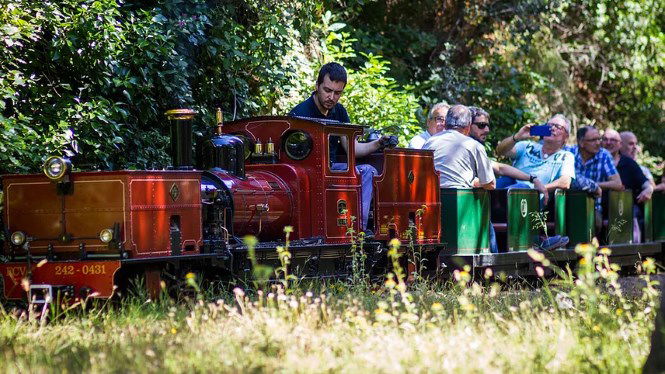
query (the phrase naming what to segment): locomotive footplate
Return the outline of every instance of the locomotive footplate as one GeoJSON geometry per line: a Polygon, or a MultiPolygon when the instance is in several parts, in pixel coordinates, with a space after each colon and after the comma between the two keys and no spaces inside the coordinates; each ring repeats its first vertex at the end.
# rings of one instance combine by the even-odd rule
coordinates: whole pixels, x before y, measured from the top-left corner
{"type": "Polygon", "coordinates": [[[114,291],[114,276],[121,266],[121,262],[117,260],[95,261],[43,261],[37,263],[33,262],[28,266],[26,262],[16,263],[0,263],[0,275],[3,279],[4,287],[3,291],[6,299],[22,299],[27,296],[28,292],[43,295],[48,291],[52,297],[54,291],[67,289],[73,300],[78,297],[105,298],[110,298],[114,291]]]}
{"type": "MultiPolygon", "coordinates": [[[[457,269],[461,269],[466,265],[474,269],[492,268],[495,274],[502,271],[511,275],[534,275],[538,262],[534,261],[525,250],[516,252],[468,254],[461,254],[441,253],[438,258],[440,270],[451,272],[457,269]]],[[[615,263],[623,267],[632,266],[648,257],[661,257],[663,249],[662,244],[655,242],[636,244],[619,244],[604,246],[611,250],[609,257],[610,263],[615,263]]],[[[549,261],[558,266],[568,263],[574,264],[580,257],[572,248],[541,251],[549,261]]]]}

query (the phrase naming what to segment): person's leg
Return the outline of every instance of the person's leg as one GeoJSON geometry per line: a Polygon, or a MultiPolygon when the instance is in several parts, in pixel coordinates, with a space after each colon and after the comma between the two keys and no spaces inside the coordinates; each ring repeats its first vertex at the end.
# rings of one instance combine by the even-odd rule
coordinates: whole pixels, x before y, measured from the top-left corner
{"type": "Polygon", "coordinates": [[[370,206],[373,194],[373,177],[377,175],[378,171],[373,166],[366,164],[356,165],[356,171],[360,174],[361,180],[361,205],[362,209],[361,216],[361,229],[366,231],[368,222],[370,206]]]}
{"type": "Polygon", "coordinates": [[[491,222],[490,221],[489,228],[490,252],[493,253],[498,253],[498,246],[496,237],[495,230],[491,222]]]}

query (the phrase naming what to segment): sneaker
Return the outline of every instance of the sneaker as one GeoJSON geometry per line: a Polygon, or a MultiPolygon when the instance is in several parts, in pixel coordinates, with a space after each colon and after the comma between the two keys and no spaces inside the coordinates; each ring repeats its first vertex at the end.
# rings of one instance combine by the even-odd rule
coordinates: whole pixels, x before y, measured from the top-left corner
{"type": "Polygon", "coordinates": [[[564,247],[569,243],[569,237],[565,236],[556,235],[545,239],[537,246],[541,249],[548,251],[564,247]]]}

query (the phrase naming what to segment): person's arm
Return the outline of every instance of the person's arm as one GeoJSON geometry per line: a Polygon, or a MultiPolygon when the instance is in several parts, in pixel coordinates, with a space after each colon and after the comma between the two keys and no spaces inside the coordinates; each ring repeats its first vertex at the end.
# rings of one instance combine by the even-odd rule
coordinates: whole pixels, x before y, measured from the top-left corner
{"type": "MultiPolygon", "coordinates": [[[[524,181],[528,181],[532,177],[526,173],[515,167],[497,162],[492,161],[492,169],[494,170],[494,174],[501,175],[512,178],[518,180],[524,181]]],[[[533,188],[537,190],[545,196],[543,203],[547,204],[547,197],[548,199],[547,189],[543,183],[537,178],[533,180],[533,188]]]]}
{"type": "MultiPolygon", "coordinates": [[[[384,135],[380,138],[370,142],[366,143],[361,143],[355,140],[355,158],[360,158],[368,155],[381,149],[381,139],[388,137],[384,135]]],[[[348,142],[346,137],[342,135],[341,140],[342,147],[348,155],[348,142]]]]}
{"type": "Polygon", "coordinates": [[[496,180],[492,180],[491,182],[484,184],[480,184],[480,187],[487,190],[494,190],[496,187],[496,180]]]}
{"type": "Polygon", "coordinates": [[[488,190],[492,190],[496,188],[496,178],[493,170],[493,166],[494,162],[489,159],[483,146],[478,143],[474,140],[472,143],[475,147],[474,154],[476,162],[476,170],[478,181],[478,185],[482,188],[488,190]]]}
{"type": "Polygon", "coordinates": [[[665,177],[664,175],[661,179],[661,183],[655,186],[654,191],[665,191],[665,177]]]}
{"type": "Polygon", "coordinates": [[[530,137],[529,130],[532,125],[525,125],[515,134],[502,140],[496,147],[496,153],[501,156],[506,156],[511,158],[515,157],[516,153],[514,149],[516,143],[519,141],[528,139],[530,137]]]}
{"type": "Polygon", "coordinates": [[[545,187],[548,191],[552,191],[558,189],[556,188],[563,189],[569,189],[572,179],[571,177],[566,175],[562,175],[561,177],[545,185],[545,187]]]}
{"type": "Polygon", "coordinates": [[[380,138],[373,141],[366,143],[362,143],[355,140],[355,157],[360,158],[366,156],[379,150],[382,148],[381,141],[384,138],[388,138],[385,135],[380,138]]]}
{"type": "Polygon", "coordinates": [[[608,181],[603,182],[599,182],[598,184],[601,188],[609,190],[623,191],[625,189],[620,178],[619,174],[616,174],[609,176],[608,181]]]}
{"type": "Polygon", "coordinates": [[[637,197],[637,201],[638,203],[642,203],[646,201],[647,200],[651,199],[654,189],[654,188],[649,180],[648,179],[643,183],[641,192],[637,197]]]}

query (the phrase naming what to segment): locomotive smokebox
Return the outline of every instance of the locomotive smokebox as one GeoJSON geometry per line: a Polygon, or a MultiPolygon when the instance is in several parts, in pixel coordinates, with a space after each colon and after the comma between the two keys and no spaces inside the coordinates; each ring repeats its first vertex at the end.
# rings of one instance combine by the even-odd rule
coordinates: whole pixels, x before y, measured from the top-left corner
{"type": "Polygon", "coordinates": [[[171,156],[173,169],[182,170],[189,170],[193,169],[192,145],[192,122],[196,112],[190,109],[173,109],[164,113],[170,122],[171,156]]]}

